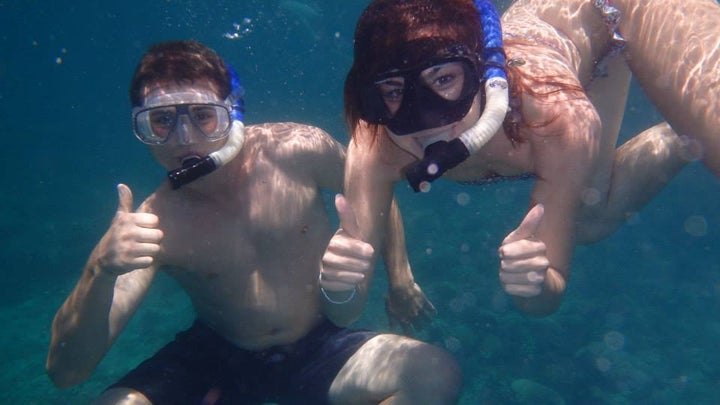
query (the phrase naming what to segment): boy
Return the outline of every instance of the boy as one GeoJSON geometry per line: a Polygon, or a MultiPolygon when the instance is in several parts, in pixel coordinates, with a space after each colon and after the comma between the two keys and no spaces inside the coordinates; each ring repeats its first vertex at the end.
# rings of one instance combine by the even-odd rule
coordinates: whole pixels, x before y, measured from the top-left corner
{"type": "MultiPolygon", "coordinates": [[[[191,299],[198,317],[193,326],[111,387],[99,398],[98,403],[167,404],[225,403],[230,404],[273,402],[303,404],[344,403],[442,404],[455,402],[459,394],[460,374],[455,361],[442,349],[401,336],[341,328],[361,316],[373,268],[364,269],[363,280],[351,295],[320,289],[321,257],[333,232],[318,189],[325,188],[341,189],[344,157],[343,147],[318,128],[289,123],[243,126],[241,88],[233,73],[213,51],[193,40],[157,44],[142,58],[131,84],[135,136],[148,145],[157,161],[169,171],[169,178],[134,211],[131,190],[119,184],[119,209],[109,229],[92,252],[79,283],[55,316],[47,365],[48,373],[58,386],[69,386],[88,378],[140,304],[158,270],[175,278],[191,299]]],[[[412,291],[419,292],[410,275],[398,275],[402,270],[389,270],[412,291]]],[[[395,249],[385,249],[396,263],[407,263],[395,249]]],[[[339,213],[345,223],[355,218],[339,203],[339,213]]],[[[367,251],[372,247],[356,240],[349,248],[367,251]]]]}

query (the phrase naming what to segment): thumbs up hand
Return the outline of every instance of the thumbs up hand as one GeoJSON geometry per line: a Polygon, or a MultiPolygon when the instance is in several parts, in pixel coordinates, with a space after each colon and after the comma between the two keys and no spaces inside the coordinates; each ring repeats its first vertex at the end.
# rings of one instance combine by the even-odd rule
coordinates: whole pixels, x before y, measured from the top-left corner
{"type": "Polygon", "coordinates": [[[359,233],[358,226],[354,211],[343,195],[337,194],[334,202],[340,218],[340,228],[331,239],[322,259],[320,278],[320,286],[327,291],[345,291],[354,290],[359,283],[363,281],[372,268],[372,261],[374,250],[371,245],[357,238],[359,233]]]}
{"type": "Polygon", "coordinates": [[[139,269],[145,268],[153,264],[154,259],[160,248],[159,244],[163,237],[163,232],[158,228],[159,220],[156,215],[148,213],[135,213],[133,206],[133,196],[129,187],[120,183],[117,187],[119,200],[117,212],[109,228],[98,245],[96,253],[101,270],[107,274],[118,276],[139,269]]]}
{"type": "Polygon", "coordinates": [[[504,239],[498,251],[499,256],[501,260],[499,273],[499,277],[504,289],[508,294],[521,297],[532,297],[540,294],[550,262],[546,255],[546,244],[535,237],[536,231],[542,220],[544,213],[544,205],[538,204],[529,211],[519,226],[504,239]]]}

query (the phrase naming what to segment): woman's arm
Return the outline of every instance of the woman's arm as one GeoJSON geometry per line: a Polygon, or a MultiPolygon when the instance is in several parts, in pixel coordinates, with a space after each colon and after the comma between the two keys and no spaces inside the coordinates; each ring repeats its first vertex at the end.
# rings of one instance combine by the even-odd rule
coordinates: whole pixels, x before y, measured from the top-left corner
{"type": "MultiPolygon", "coordinates": [[[[403,224],[399,209],[393,199],[383,237],[381,252],[388,276],[389,288],[386,298],[386,309],[391,325],[399,324],[407,333],[411,333],[412,327],[421,328],[436,311],[414,280],[407,254],[403,224]]],[[[298,143],[313,149],[302,155],[308,157],[300,162],[298,169],[312,168],[318,186],[340,192],[345,179],[343,175],[346,152],[344,147],[327,133],[319,128],[297,125],[295,130],[302,134],[303,141],[298,143]]],[[[334,248],[362,251],[363,246],[353,247],[356,242],[342,238],[338,235],[332,242],[334,248]],[[337,246],[342,242],[347,244],[347,247],[337,246]]],[[[352,290],[335,293],[326,290],[326,294],[338,302],[342,302],[353,294],[352,290]]],[[[340,205],[348,205],[343,200],[340,205]]],[[[347,231],[347,223],[343,229],[347,231]]],[[[297,158],[292,161],[297,164],[297,158]]],[[[346,208],[340,207],[339,211],[346,208]]]]}
{"type": "Polygon", "coordinates": [[[388,154],[388,148],[395,148],[382,136],[374,141],[367,127],[362,126],[350,142],[345,167],[344,198],[335,201],[341,218],[341,228],[331,240],[323,259],[323,266],[320,284],[330,297],[323,297],[323,308],[326,316],[338,325],[346,325],[357,319],[362,312],[374,271],[377,255],[381,251],[390,212],[394,184],[400,177],[400,168],[403,161],[388,154]],[[348,298],[354,289],[355,295],[352,300],[342,304],[336,304],[348,298]]]}
{"type": "Polygon", "coordinates": [[[560,304],[570,272],[570,266],[574,242],[574,233],[578,210],[581,204],[591,202],[592,190],[585,189],[589,176],[594,172],[600,134],[600,122],[596,112],[589,100],[582,98],[560,99],[546,100],[536,104],[531,98],[524,105],[533,122],[546,122],[550,116],[555,118],[547,125],[534,129],[530,137],[536,180],[531,197],[530,208],[541,203],[542,209],[532,209],[519,228],[508,236],[499,250],[501,261],[500,277],[506,290],[521,310],[531,315],[542,316],[554,312],[560,304]]]}
{"type": "Polygon", "coordinates": [[[437,312],[420,287],[414,280],[407,253],[403,223],[397,202],[393,199],[388,220],[387,231],[384,240],[382,253],[386,269],[387,269],[389,286],[385,301],[385,307],[390,323],[390,328],[394,329],[396,325],[401,327],[404,334],[411,335],[413,330],[421,330],[437,312]]]}

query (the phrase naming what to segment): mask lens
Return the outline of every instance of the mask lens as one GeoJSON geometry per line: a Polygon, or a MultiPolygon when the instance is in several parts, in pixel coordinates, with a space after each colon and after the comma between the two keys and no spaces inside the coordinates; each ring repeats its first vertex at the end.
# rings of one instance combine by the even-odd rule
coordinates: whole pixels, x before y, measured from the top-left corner
{"type": "Polygon", "coordinates": [[[184,114],[191,124],[190,128],[200,133],[209,140],[219,140],[228,134],[231,124],[230,110],[227,106],[216,104],[202,104],[182,104],[162,106],[140,109],[133,114],[134,132],[141,141],[148,144],[161,144],[166,142],[173,133],[179,130],[179,117],[184,114]]]}
{"type": "Polygon", "coordinates": [[[386,125],[397,134],[402,134],[395,129],[401,127],[404,135],[421,130],[443,126],[462,118],[468,111],[475,95],[480,89],[479,57],[466,46],[444,38],[431,37],[408,42],[398,51],[402,58],[387,64],[391,68],[379,74],[362,86],[359,96],[359,116],[368,123],[386,125]]]}
{"type": "Polygon", "coordinates": [[[419,77],[419,82],[444,100],[455,101],[462,97],[464,92],[466,65],[468,64],[458,61],[435,65],[421,71],[419,77]]]}
{"type": "MultiPolygon", "coordinates": [[[[405,76],[384,76],[375,82],[375,88],[387,108],[388,118],[392,118],[396,114],[403,102],[403,97],[410,86],[417,88],[421,86],[426,90],[420,93],[432,93],[441,99],[451,102],[458,100],[473,89],[466,88],[466,76],[471,76],[469,70],[473,68],[466,62],[460,61],[451,61],[453,62],[442,63],[425,68],[407,72],[403,72],[405,76]]],[[[408,100],[420,103],[427,101],[422,99],[408,100]]],[[[419,92],[411,92],[411,97],[419,92]]]]}
{"type": "Polygon", "coordinates": [[[393,77],[389,77],[375,82],[375,88],[386,107],[389,117],[392,117],[397,111],[402,103],[405,90],[405,78],[401,76],[397,76],[393,77]]]}
{"type": "Polygon", "coordinates": [[[188,108],[188,115],[194,127],[198,129],[209,139],[217,139],[225,135],[229,126],[229,114],[228,110],[220,106],[206,105],[190,105],[188,108]]]}
{"type": "Polygon", "coordinates": [[[381,87],[375,87],[381,95],[387,115],[384,123],[397,135],[404,135],[451,124],[463,118],[469,110],[480,85],[477,69],[470,59],[456,57],[438,61],[401,73],[404,80],[388,79],[376,82],[381,87]],[[382,88],[390,82],[403,83],[386,90],[382,88]],[[399,94],[399,97],[388,97],[388,95],[399,94]]]}

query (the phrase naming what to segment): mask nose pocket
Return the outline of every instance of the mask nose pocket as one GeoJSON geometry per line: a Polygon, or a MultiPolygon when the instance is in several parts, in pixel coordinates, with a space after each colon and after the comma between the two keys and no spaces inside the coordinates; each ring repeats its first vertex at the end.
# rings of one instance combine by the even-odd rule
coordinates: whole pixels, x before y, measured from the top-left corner
{"type": "Polygon", "coordinates": [[[174,131],[179,143],[184,144],[188,144],[192,142],[193,138],[196,134],[197,130],[194,125],[186,114],[182,114],[178,116],[176,126],[174,131]]]}

